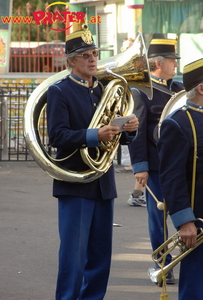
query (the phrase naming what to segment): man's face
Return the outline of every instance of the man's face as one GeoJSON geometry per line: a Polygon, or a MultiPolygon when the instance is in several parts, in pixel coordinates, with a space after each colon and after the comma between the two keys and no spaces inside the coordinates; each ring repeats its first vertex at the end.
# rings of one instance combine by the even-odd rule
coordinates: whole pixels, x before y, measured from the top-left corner
{"type": "Polygon", "coordinates": [[[170,58],[166,58],[162,63],[161,61],[161,66],[160,64],[161,70],[162,78],[166,80],[168,80],[172,78],[176,75],[176,69],[178,65],[177,61],[175,60],[177,59],[170,58]]]}
{"type": "Polygon", "coordinates": [[[76,53],[76,57],[72,60],[72,70],[74,74],[81,78],[85,80],[89,80],[90,79],[96,74],[97,70],[97,60],[98,50],[92,49],[91,50],[79,52],[76,53]]]}

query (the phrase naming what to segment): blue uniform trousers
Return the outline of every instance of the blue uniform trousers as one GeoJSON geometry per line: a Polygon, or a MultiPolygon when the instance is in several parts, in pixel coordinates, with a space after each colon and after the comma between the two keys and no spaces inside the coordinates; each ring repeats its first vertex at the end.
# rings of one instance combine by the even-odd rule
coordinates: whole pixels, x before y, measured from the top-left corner
{"type": "Polygon", "coordinates": [[[179,285],[179,296],[178,300],[202,300],[203,298],[203,261],[202,257],[203,253],[203,244],[199,246],[190,253],[183,259],[182,258],[180,266],[179,285]]]}
{"type": "Polygon", "coordinates": [[[109,276],[111,259],[112,247],[113,210],[113,206],[114,200],[96,200],[67,196],[61,196],[58,201],[59,225],[60,244],[59,255],[59,266],[56,293],[56,300],[80,300],[84,299],[93,300],[102,300],[105,294],[109,276]]]}
{"type": "MultiPolygon", "coordinates": [[[[146,188],[146,196],[148,215],[148,224],[149,234],[153,251],[157,249],[164,241],[164,215],[163,211],[162,211],[157,208],[157,204],[155,200],[150,193],[149,193],[146,188]]],[[[159,173],[156,171],[150,171],[148,180],[147,184],[154,194],[159,201],[163,201],[163,196],[160,188],[159,179],[159,173]]],[[[172,257],[169,253],[166,258],[166,260],[165,265],[169,264],[172,259],[172,257]]],[[[155,268],[159,268],[157,264],[155,264],[155,268]]],[[[168,237],[168,233],[166,233],[166,240],[168,237]]]]}

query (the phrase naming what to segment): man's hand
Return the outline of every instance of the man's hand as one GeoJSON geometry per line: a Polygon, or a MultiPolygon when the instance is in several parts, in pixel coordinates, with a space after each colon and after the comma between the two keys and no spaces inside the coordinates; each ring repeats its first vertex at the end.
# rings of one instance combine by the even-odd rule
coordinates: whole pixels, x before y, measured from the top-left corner
{"type": "Polygon", "coordinates": [[[125,131],[132,132],[137,130],[139,125],[138,117],[137,119],[136,117],[130,120],[126,123],[123,125],[123,130],[125,131]]]}
{"type": "Polygon", "coordinates": [[[144,187],[147,182],[149,175],[147,171],[143,171],[143,172],[136,173],[135,176],[136,181],[139,183],[144,187]]]}
{"type": "Polygon", "coordinates": [[[98,133],[98,137],[99,141],[111,141],[114,137],[115,135],[119,133],[119,128],[118,126],[114,126],[106,125],[104,126],[100,128],[99,127],[98,133]]]}
{"type": "Polygon", "coordinates": [[[189,222],[180,226],[180,236],[182,240],[186,245],[189,248],[194,248],[196,241],[197,233],[197,229],[194,223],[193,222],[189,222]]]}

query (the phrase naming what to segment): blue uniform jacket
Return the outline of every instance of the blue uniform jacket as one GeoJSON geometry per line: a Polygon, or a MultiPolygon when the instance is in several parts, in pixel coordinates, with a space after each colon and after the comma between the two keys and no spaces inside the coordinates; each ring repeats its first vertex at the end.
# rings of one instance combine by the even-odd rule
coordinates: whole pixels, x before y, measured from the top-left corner
{"type": "MultiPolygon", "coordinates": [[[[160,159],[160,182],[163,194],[167,204],[167,209],[168,209],[175,227],[177,228],[186,222],[193,221],[198,217],[203,218],[203,148],[203,110],[201,106],[199,111],[188,108],[196,128],[197,142],[197,161],[196,176],[195,197],[194,214],[191,205],[192,170],[193,166],[194,140],[191,127],[188,116],[184,110],[179,109],[163,120],[160,132],[160,138],[158,142],[158,148],[160,159]]],[[[187,104],[193,107],[199,107],[188,101],[187,104]]]]}
{"type": "MultiPolygon", "coordinates": [[[[95,78],[93,87],[89,87],[85,81],[72,74],[61,81],[56,83],[49,87],[48,91],[47,112],[48,129],[49,137],[49,142],[51,146],[57,148],[57,158],[65,158],[79,148],[84,147],[89,147],[91,155],[94,155],[95,150],[100,144],[98,140],[98,129],[87,129],[91,121],[96,108],[100,100],[102,92],[101,86],[95,78]]],[[[89,183],[76,183],[54,180],[53,189],[53,196],[57,197],[63,195],[67,195],[92,199],[111,199],[117,197],[113,167],[111,167],[102,177],[89,183]]],[[[83,161],[78,150],[76,153],[68,159],[60,163],[61,165],[70,170],[77,171],[84,171],[90,169],[83,161]]],[[[135,132],[129,134],[126,132],[122,134],[122,143],[133,141],[135,134],[135,132]]]]}
{"type": "Polygon", "coordinates": [[[153,90],[153,97],[150,101],[147,96],[142,92],[135,89],[132,90],[133,92],[135,103],[135,108],[134,112],[138,118],[139,122],[138,134],[135,140],[129,145],[129,149],[133,171],[135,173],[139,172],[152,170],[153,171],[158,171],[159,167],[159,161],[156,143],[157,135],[157,126],[159,122],[162,112],[165,106],[171,97],[174,92],[178,92],[183,89],[183,85],[181,82],[177,82],[170,80],[167,83],[167,85],[163,85],[163,80],[153,76],[152,78],[153,90]]]}

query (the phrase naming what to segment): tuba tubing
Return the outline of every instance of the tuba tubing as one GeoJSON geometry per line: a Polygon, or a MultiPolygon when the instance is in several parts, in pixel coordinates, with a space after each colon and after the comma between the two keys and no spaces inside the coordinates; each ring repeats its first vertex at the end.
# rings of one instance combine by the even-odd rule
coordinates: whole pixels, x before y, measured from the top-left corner
{"type": "Polygon", "coordinates": [[[177,109],[185,105],[186,101],[186,91],[184,90],[182,90],[177,93],[174,94],[167,103],[164,108],[162,112],[158,126],[158,137],[160,137],[160,131],[161,125],[164,119],[171,113],[177,109]]]}
{"type": "MultiPolygon", "coordinates": [[[[98,69],[96,75],[98,79],[105,87],[101,100],[98,106],[100,110],[97,109],[88,128],[98,128],[101,126],[108,125],[113,118],[118,115],[123,116],[129,115],[133,112],[134,104],[134,100],[129,86],[140,89],[151,99],[152,97],[152,88],[146,51],[142,36],[139,32],[133,45],[123,53],[98,61],[98,69]],[[111,107],[116,107],[110,116],[109,113],[111,107]],[[110,72],[106,72],[109,68],[110,72]],[[115,79],[117,77],[120,79],[115,79]]],[[[25,109],[24,118],[24,138],[30,153],[38,164],[47,174],[56,179],[64,181],[85,183],[90,182],[102,176],[111,166],[118,147],[120,134],[111,142],[103,143],[101,148],[95,148],[97,155],[96,161],[90,156],[88,148],[78,149],[84,162],[87,164],[87,170],[82,172],[78,172],[64,168],[53,158],[49,155],[42,142],[39,129],[40,117],[46,106],[47,100],[47,91],[50,85],[64,78],[70,74],[70,70],[65,70],[53,75],[41,83],[32,93],[29,98],[25,109]]]]}

